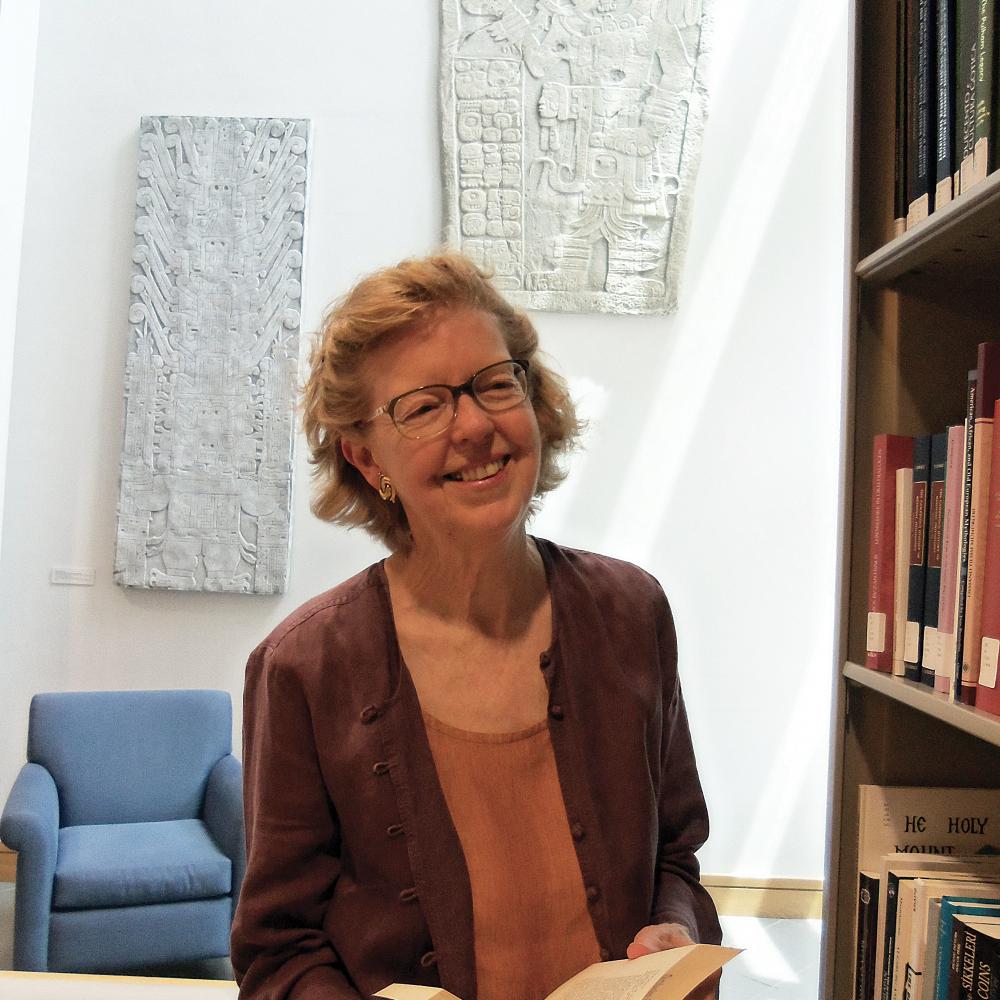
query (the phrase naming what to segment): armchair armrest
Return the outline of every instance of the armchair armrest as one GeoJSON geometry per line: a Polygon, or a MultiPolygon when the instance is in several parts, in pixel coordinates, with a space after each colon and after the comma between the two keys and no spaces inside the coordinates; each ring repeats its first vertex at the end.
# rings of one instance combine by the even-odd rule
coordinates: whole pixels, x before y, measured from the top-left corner
{"type": "Polygon", "coordinates": [[[0,821],[0,837],[7,846],[18,852],[15,901],[14,968],[23,971],[43,971],[47,970],[49,914],[58,852],[59,808],[58,792],[51,774],[42,765],[27,763],[21,770],[12,788],[0,821]]]}
{"type": "Polygon", "coordinates": [[[236,757],[229,753],[215,764],[209,776],[205,797],[203,820],[209,832],[221,851],[230,858],[232,865],[232,900],[234,912],[238,900],[246,865],[246,854],[243,804],[242,765],[236,757]]]}

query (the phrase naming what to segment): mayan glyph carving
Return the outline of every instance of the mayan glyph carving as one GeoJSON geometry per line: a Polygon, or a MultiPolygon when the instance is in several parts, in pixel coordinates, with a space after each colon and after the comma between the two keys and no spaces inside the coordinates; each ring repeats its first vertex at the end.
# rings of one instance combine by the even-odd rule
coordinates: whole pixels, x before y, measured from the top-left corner
{"type": "Polygon", "coordinates": [[[442,90],[446,240],[489,269],[511,300],[527,308],[625,313],[661,313],[675,310],[707,103],[706,75],[711,31],[706,0],[442,0],[442,90]]]}
{"type": "Polygon", "coordinates": [[[141,125],[125,395],[125,417],[115,565],[115,581],[129,587],[257,593],[284,593],[288,574],[295,400],[298,370],[302,255],[309,130],[306,120],[190,117],[143,117],[141,125]]]}

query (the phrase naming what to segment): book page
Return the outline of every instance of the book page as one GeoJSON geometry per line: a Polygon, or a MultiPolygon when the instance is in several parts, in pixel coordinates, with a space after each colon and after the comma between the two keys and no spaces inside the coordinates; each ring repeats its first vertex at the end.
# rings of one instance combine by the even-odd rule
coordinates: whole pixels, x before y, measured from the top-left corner
{"type": "Polygon", "coordinates": [[[388,998],[388,1000],[460,1000],[451,993],[440,987],[431,987],[408,984],[394,983],[372,995],[376,997],[388,998]]]}
{"type": "Polygon", "coordinates": [[[690,945],[644,956],[636,959],[596,963],[573,977],[549,995],[545,1000],[681,1000],[737,954],[741,950],[710,945],[690,945]]]}
{"type": "MultiPolygon", "coordinates": [[[[689,993],[740,953],[740,949],[698,944],[655,953],[632,960],[621,960],[594,964],[573,977],[550,994],[545,1000],[683,1000],[689,993]]],[[[390,1000],[460,1000],[442,988],[393,983],[373,995],[390,1000]]]]}

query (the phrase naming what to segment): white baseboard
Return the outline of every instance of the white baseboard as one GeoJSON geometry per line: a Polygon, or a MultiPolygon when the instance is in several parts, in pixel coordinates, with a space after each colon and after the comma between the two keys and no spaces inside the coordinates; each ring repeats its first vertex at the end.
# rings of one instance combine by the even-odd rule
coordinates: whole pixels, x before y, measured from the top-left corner
{"type": "MultiPolygon", "coordinates": [[[[753,879],[744,877],[703,875],[701,881],[712,897],[720,914],[735,916],[753,916],[775,918],[820,918],[822,909],[823,885],[820,880],[770,879],[753,879]]],[[[15,882],[17,853],[0,844],[0,882],[15,882]]]]}
{"type": "Polygon", "coordinates": [[[756,879],[737,876],[702,875],[701,881],[712,897],[720,915],[802,919],[807,918],[820,918],[822,913],[823,881],[775,878],[771,879],[756,879]]]}

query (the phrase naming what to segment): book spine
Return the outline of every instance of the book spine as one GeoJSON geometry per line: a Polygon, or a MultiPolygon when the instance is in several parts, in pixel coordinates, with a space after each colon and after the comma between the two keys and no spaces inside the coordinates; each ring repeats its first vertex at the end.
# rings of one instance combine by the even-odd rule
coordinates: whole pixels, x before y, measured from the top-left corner
{"type": "Polygon", "coordinates": [[[906,114],[907,100],[907,37],[906,20],[907,0],[896,0],[896,45],[897,51],[896,70],[895,117],[895,171],[894,200],[895,234],[898,235],[905,231],[907,211],[907,118],[906,114]]]}
{"type": "Polygon", "coordinates": [[[909,0],[907,14],[908,85],[907,130],[908,156],[907,168],[908,186],[907,228],[923,220],[933,209],[931,181],[932,171],[931,164],[936,148],[933,136],[935,117],[932,113],[933,87],[933,44],[932,21],[935,0],[909,0]]]}
{"type": "MultiPolygon", "coordinates": [[[[1000,435],[994,433],[991,460],[990,478],[986,516],[986,547],[982,615],[981,619],[982,635],[980,655],[980,668],[976,691],[976,707],[1000,716],[1000,688],[997,684],[997,666],[1000,659],[1000,453],[1000,435]]],[[[994,431],[996,420],[1000,415],[1000,399],[994,405],[994,431]]]]}
{"type": "Polygon", "coordinates": [[[993,79],[994,73],[993,59],[994,47],[994,0],[978,0],[977,37],[977,59],[975,89],[975,108],[974,183],[984,179],[993,168],[994,151],[990,147],[992,128],[993,79]]]}
{"type": "Polygon", "coordinates": [[[953,997],[957,1000],[974,1000],[975,996],[977,955],[980,941],[982,937],[979,932],[968,926],[966,920],[956,916],[954,920],[953,949],[957,952],[957,956],[953,955],[952,968],[949,979],[949,998],[953,997]]]}
{"type": "Polygon", "coordinates": [[[953,199],[953,175],[955,167],[953,158],[954,136],[954,89],[955,41],[954,0],[937,0],[935,32],[936,36],[936,110],[937,116],[935,140],[937,153],[935,175],[935,207],[939,208],[953,199]]]}
{"type": "Polygon", "coordinates": [[[953,922],[951,938],[951,954],[947,984],[947,1000],[960,1000],[961,992],[961,979],[966,941],[962,929],[961,922],[956,918],[953,922]]]}
{"type": "Polygon", "coordinates": [[[927,568],[927,553],[930,467],[931,457],[931,435],[915,437],[910,531],[908,597],[908,605],[904,647],[905,676],[910,680],[919,681],[924,623],[925,588],[927,568]]]}
{"type": "Polygon", "coordinates": [[[896,476],[895,557],[894,586],[894,619],[892,672],[894,676],[905,676],[905,646],[907,634],[911,545],[911,531],[913,500],[913,467],[897,469],[896,476]]]}
{"type": "Polygon", "coordinates": [[[956,0],[956,142],[955,161],[959,176],[959,193],[972,187],[974,172],[975,122],[975,84],[978,61],[978,12],[979,0],[956,0]]]}
{"type": "MultiPolygon", "coordinates": [[[[969,557],[968,588],[965,618],[965,637],[960,684],[958,694],[964,704],[974,704],[981,657],[983,632],[981,618],[986,567],[986,514],[989,498],[994,409],[996,400],[1000,397],[1000,341],[981,342],[977,349],[977,378],[975,408],[975,428],[973,449],[971,506],[969,520],[969,557]]],[[[980,52],[984,49],[980,40],[980,52]]],[[[992,31],[992,16],[989,20],[992,31]]]]}
{"type": "Polygon", "coordinates": [[[959,696],[961,685],[962,664],[964,649],[965,616],[968,588],[968,569],[974,446],[977,370],[971,370],[968,377],[963,480],[961,534],[959,554],[959,568],[956,601],[955,633],[956,641],[956,658],[953,665],[954,671],[950,694],[953,699],[959,696]]]}
{"type": "Polygon", "coordinates": [[[879,890],[879,875],[861,871],[859,878],[858,924],[855,973],[855,1000],[872,1000],[874,988],[876,936],[879,890]]]}
{"type": "Polygon", "coordinates": [[[886,878],[886,898],[885,918],[882,951],[882,978],[879,987],[879,1000],[890,1000],[892,989],[895,948],[896,919],[897,915],[899,882],[897,877],[891,871],[886,878]]]}
{"type": "Polygon", "coordinates": [[[969,523],[969,541],[968,582],[965,621],[965,635],[959,693],[962,703],[974,705],[976,686],[980,669],[982,638],[982,614],[986,539],[985,523],[992,453],[993,421],[992,417],[976,419],[975,428],[971,504],[969,523]]]}
{"type": "Polygon", "coordinates": [[[940,635],[938,631],[945,515],[945,480],[947,464],[947,433],[940,433],[932,436],[930,467],[929,473],[927,547],[923,619],[924,624],[919,681],[933,688],[935,673],[939,669],[941,658],[940,635]]]}
{"type": "Polygon", "coordinates": [[[947,469],[946,473],[944,537],[942,541],[942,558],[941,589],[939,605],[939,643],[941,650],[940,660],[936,670],[934,689],[946,694],[950,688],[955,658],[955,612],[956,608],[961,528],[961,509],[962,475],[964,459],[964,427],[956,425],[948,429],[947,469]]]}
{"type": "Polygon", "coordinates": [[[896,470],[912,465],[912,438],[899,435],[882,434],[875,438],[873,448],[873,468],[870,533],[868,618],[867,623],[866,667],[883,672],[892,672],[894,620],[895,522],[895,496],[896,470]]]}

